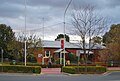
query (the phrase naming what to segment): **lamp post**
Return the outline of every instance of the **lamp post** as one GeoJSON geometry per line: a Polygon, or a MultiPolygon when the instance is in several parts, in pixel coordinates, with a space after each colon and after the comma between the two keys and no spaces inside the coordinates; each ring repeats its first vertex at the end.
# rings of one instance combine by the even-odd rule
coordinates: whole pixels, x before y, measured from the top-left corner
{"type": "Polygon", "coordinates": [[[25,55],[24,57],[25,67],[26,65],[26,0],[25,1],[25,34],[24,45],[25,43],[24,47],[24,51],[25,55]]]}
{"type": "Polygon", "coordinates": [[[64,67],[65,65],[65,40],[66,42],[65,35],[65,26],[66,22],[65,24],[65,18],[67,10],[69,7],[72,1],[73,0],[70,0],[66,8],[65,7],[64,16],[64,20],[63,18],[64,22],[63,21],[64,25],[64,67]]]}
{"type": "Polygon", "coordinates": [[[2,47],[0,48],[1,52],[1,64],[3,64],[3,51],[2,47]]]}

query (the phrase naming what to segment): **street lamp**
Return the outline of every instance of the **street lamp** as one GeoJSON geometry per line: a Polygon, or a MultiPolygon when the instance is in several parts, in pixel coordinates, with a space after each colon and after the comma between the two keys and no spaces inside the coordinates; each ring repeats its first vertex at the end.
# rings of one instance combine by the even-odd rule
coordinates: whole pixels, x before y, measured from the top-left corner
{"type": "Polygon", "coordinates": [[[73,0],[70,0],[66,8],[65,7],[64,16],[64,20],[63,18],[64,22],[63,21],[64,25],[64,67],[65,65],[65,40],[66,42],[65,35],[65,18],[67,10],[69,7],[72,1],[73,0]]]}
{"type": "Polygon", "coordinates": [[[1,62],[3,65],[3,50],[4,49],[0,48],[1,52],[1,62]]]}

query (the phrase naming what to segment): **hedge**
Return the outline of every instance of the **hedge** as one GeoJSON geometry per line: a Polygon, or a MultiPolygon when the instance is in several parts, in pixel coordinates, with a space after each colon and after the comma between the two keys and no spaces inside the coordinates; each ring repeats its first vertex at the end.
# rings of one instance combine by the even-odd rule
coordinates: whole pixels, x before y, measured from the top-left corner
{"type": "MultiPolygon", "coordinates": [[[[48,68],[49,65],[47,64],[43,64],[45,65],[38,63],[27,63],[27,66],[41,66],[43,68],[48,68]]],[[[62,68],[63,65],[59,64],[52,64],[51,68],[62,68]]],[[[16,65],[24,65],[21,63],[16,63],[16,65]]],[[[12,65],[12,64],[11,63],[11,65],[12,65]]]]}
{"type": "Polygon", "coordinates": [[[28,66],[14,65],[1,65],[0,68],[0,72],[4,72],[13,73],[33,73],[37,74],[41,73],[41,67],[39,66],[28,66]]]}
{"type": "Polygon", "coordinates": [[[84,73],[91,74],[98,74],[106,72],[106,67],[102,66],[66,66],[62,68],[62,71],[66,73],[75,74],[86,74],[84,73]]]}

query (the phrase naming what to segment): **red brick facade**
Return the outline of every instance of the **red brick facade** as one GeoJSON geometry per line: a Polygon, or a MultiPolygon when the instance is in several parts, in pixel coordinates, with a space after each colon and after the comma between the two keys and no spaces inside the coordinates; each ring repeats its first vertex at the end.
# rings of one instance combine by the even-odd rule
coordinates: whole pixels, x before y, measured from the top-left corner
{"type": "MultiPolygon", "coordinates": [[[[44,56],[46,55],[43,55],[40,51],[36,52],[34,54],[37,59],[38,64],[39,63],[42,63],[42,58],[44,57],[44,62],[47,63],[48,63],[49,58],[47,57],[44,56]],[[42,54],[41,56],[37,55],[39,54],[42,54]]],[[[100,51],[96,49],[91,51],[95,52],[94,53],[91,60],[93,61],[91,62],[100,62],[99,59],[98,51],[100,51]]],[[[44,48],[44,54],[46,50],[47,51],[50,51],[51,56],[55,59],[56,59],[55,53],[54,52],[59,49],[61,48],[44,48]]],[[[65,50],[69,52],[67,55],[66,53],[66,60],[70,59],[68,57],[68,55],[69,53],[72,53],[76,55],[76,51],[80,49],[76,48],[77,49],[74,48],[69,48],[65,50]]],[[[83,54],[82,53],[80,57],[83,57],[81,56],[85,54],[83,54]]]]}

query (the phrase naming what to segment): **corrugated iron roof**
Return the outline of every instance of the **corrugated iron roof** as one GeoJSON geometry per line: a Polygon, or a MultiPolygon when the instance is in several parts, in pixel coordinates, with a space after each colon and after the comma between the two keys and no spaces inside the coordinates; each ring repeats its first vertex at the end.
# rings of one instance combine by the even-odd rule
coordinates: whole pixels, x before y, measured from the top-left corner
{"type": "MultiPolygon", "coordinates": [[[[43,47],[58,48],[62,47],[61,46],[61,45],[60,41],[43,41],[43,47]]],[[[76,44],[68,42],[65,42],[65,48],[82,48],[76,44]]]]}
{"type": "MultiPolygon", "coordinates": [[[[61,42],[59,41],[52,41],[44,40],[42,43],[43,47],[46,48],[61,48],[61,42]]],[[[78,44],[80,43],[75,43],[65,42],[65,48],[73,48],[82,49],[82,45],[78,44]]],[[[92,49],[102,49],[106,47],[99,44],[94,44],[94,47],[93,44],[90,45],[93,46],[92,49]]],[[[89,49],[89,44],[87,42],[85,47],[87,48],[85,49],[89,49]]],[[[39,47],[39,46],[40,45],[36,46],[39,47]]]]}

